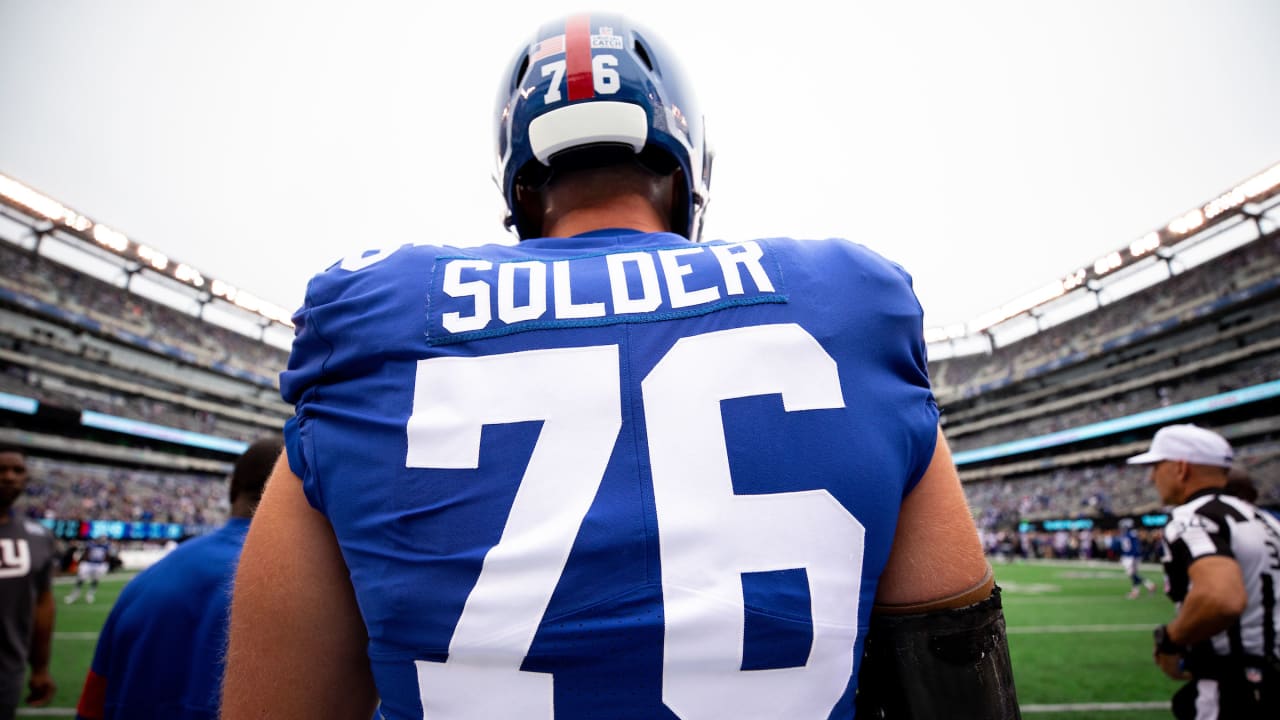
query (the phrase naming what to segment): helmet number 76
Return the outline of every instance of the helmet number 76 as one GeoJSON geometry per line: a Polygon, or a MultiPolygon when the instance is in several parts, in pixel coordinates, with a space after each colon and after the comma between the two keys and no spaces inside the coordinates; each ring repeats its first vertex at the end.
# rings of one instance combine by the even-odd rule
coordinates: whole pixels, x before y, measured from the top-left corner
{"type": "MultiPolygon", "coordinates": [[[[615,94],[619,88],[619,76],[616,67],[618,63],[616,56],[609,54],[601,54],[592,57],[592,70],[594,90],[599,94],[615,94]]],[[[545,95],[544,100],[548,104],[558,102],[562,99],[562,90],[567,65],[565,59],[560,59],[543,64],[541,73],[543,77],[552,76],[549,88],[545,95]]]]}

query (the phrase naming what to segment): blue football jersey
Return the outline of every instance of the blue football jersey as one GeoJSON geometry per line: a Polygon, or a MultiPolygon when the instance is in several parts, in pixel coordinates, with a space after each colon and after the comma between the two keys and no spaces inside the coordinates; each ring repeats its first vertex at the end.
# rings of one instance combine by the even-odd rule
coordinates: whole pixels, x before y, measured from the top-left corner
{"type": "Polygon", "coordinates": [[[1120,537],[1120,547],[1122,556],[1129,557],[1141,557],[1142,553],[1141,541],[1136,531],[1132,529],[1127,529],[1120,537]]]}
{"type": "Polygon", "coordinates": [[[903,498],[923,474],[935,448],[938,412],[928,383],[920,306],[902,269],[854,242],[778,239],[694,244],[676,235],[602,230],[576,237],[472,248],[409,245],[346,259],[310,281],[281,391],[297,412],[286,428],[288,456],[310,503],[332,523],[368,630],[368,657],[389,719],[810,718],[850,717],[864,634],[903,498]]]}
{"type": "Polygon", "coordinates": [[[82,562],[93,563],[108,563],[110,556],[110,546],[106,541],[92,540],[86,545],[82,562]]]}

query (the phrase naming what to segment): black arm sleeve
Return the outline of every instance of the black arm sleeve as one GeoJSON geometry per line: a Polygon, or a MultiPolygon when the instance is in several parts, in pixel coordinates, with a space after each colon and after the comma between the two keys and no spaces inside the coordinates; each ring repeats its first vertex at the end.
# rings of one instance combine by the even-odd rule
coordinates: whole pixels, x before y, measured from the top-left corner
{"type": "Polygon", "coordinates": [[[860,671],[856,703],[858,719],[879,718],[889,720],[1012,720],[1020,718],[1013,678],[999,588],[995,588],[989,598],[970,606],[912,615],[873,615],[860,671]]]}

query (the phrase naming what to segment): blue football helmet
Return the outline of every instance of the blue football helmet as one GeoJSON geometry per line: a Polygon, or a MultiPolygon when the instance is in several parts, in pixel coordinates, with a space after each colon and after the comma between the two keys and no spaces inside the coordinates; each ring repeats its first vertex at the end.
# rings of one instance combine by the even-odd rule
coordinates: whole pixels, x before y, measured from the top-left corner
{"type": "Polygon", "coordinates": [[[523,239],[541,235],[540,219],[521,209],[516,188],[540,189],[557,167],[605,162],[610,158],[628,155],[655,172],[676,175],[677,198],[670,223],[673,231],[695,241],[699,239],[703,212],[708,204],[712,154],[705,140],[704,120],[672,54],[650,32],[615,14],[578,14],[543,25],[514,58],[500,88],[495,112],[497,165],[495,179],[502,191],[508,212],[506,222],[523,239]]]}

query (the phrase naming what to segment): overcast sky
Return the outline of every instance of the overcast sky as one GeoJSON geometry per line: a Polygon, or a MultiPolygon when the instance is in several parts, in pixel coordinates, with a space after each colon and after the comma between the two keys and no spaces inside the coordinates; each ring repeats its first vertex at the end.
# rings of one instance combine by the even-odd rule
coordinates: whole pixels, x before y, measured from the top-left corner
{"type": "MultiPolygon", "coordinates": [[[[768,6],[649,0],[609,4],[658,32],[679,54],[699,95],[717,156],[704,238],[738,240],[774,235],[848,237],[904,265],[913,274],[929,325],[963,322],[1122,246],[1280,160],[1280,3],[1275,0],[817,3],[793,0],[768,6]]],[[[388,2],[0,0],[0,171],[168,255],[289,309],[299,305],[307,277],[347,253],[411,241],[461,245],[514,241],[500,228],[500,197],[492,182],[492,109],[502,67],[539,22],[589,6],[579,2],[388,2]]]]}

